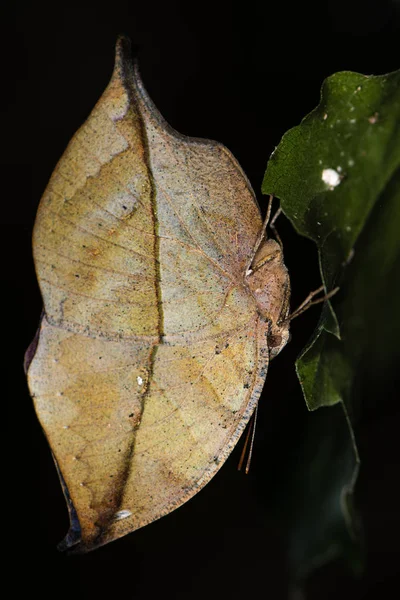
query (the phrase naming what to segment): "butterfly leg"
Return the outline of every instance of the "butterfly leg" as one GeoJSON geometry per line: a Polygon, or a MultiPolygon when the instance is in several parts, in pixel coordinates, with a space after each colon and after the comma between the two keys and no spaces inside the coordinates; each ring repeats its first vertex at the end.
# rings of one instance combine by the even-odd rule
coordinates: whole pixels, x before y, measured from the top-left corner
{"type": "Polygon", "coordinates": [[[255,436],[256,424],[258,412],[258,403],[257,403],[249,424],[246,437],[244,446],[241,455],[238,466],[238,470],[241,470],[243,465],[246,454],[247,449],[250,443],[249,451],[247,459],[245,471],[246,475],[249,473],[252,455],[255,436]]]}
{"type": "Polygon", "coordinates": [[[298,308],[288,315],[284,321],[290,321],[292,320],[307,310],[312,306],[319,303],[323,302],[329,299],[336,294],[340,287],[336,287],[329,292],[324,294],[322,297],[315,300],[313,298],[325,290],[323,285],[317,289],[309,293],[305,300],[300,304],[298,308]]]}

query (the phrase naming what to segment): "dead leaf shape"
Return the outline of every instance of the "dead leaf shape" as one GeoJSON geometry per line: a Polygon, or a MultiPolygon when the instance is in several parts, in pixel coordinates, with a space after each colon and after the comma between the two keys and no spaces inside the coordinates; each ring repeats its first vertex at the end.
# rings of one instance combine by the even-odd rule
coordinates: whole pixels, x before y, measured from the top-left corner
{"type": "Polygon", "coordinates": [[[63,544],[65,549],[79,542],[79,550],[88,551],[141,527],[179,507],[201,489],[223,464],[248,422],[261,393],[269,361],[288,341],[288,323],[279,323],[288,314],[289,280],[278,243],[265,239],[259,208],[248,180],[229,151],[219,143],[186,137],[175,132],[163,119],[147,95],[130,58],[129,42],[122,38],[117,43],[116,64],[110,83],[85,124],[75,135],[55,169],[39,206],[33,237],[34,260],[45,307],[39,332],[27,353],[28,382],[40,422],[50,443],[70,510],[71,528],[63,544]]]}

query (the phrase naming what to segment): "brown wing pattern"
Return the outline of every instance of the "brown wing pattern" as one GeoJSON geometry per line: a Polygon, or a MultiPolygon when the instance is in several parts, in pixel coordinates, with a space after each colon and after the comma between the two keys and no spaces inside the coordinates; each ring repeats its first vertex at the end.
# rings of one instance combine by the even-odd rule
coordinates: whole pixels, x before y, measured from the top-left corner
{"type": "Polygon", "coordinates": [[[107,89],[83,127],[77,132],[56,168],[40,204],[34,232],[34,257],[44,303],[44,312],[38,344],[27,375],[35,407],[78,516],[82,550],[94,548],[142,526],[173,510],[196,493],[221,466],[247,423],[260,394],[268,363],[267,324],[260,316],[243,278],[261,229],[261,219],[254,195],[237,162],[221,144],[182,137],[167,126],[149,99],[125,52],[125,42],[119,41],[115,71],[107,89]]]}

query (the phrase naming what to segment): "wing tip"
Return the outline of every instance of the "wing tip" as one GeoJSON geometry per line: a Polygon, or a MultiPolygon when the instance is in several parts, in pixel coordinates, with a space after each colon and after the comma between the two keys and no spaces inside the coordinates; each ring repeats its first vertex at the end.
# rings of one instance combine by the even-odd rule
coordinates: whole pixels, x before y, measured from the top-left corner
{"type": "Polygon", "coordinates": [[[63,492],[67,505],[70,521],[70,527],[64,539],[57,545],[57,549],[61,552],[70,551],[70,549],[75,547],[80,544],[82,535],[80,523],[78,515],[72,500],[66,483],[54,453],[52,453],[54,461],[60,481],[63,492]]]}
{"type": "Polygon", "coordinates": [[[132,44],[131,39],[125,34],[119,34],[117,38],[115,49],[115,54],[114,73],[116,73],[125,80],[130,77],[134,76],[134,79],[141,81],[138,65],[138,60],[137,56],[139,48],[138,46],[132,44]]]}
{"type": "Polygon", "coordinates": [[[119,79],[131,97],[134,90],[139,91],[140,94],[144,96],[148,96],[146,91],[140,74],[138,57],[137,56],[139,48],[138,46],[132,44],[131,39],[125,34],[120,34],[117,38],[115,50],[115,60],[114,65],[113,78],[119,79]]]}
{"type": "Polygon", "coordinates": [[[132,61],[132,44],[130,38],[125,34],[123,33],[118,35],[116,43],[115,52],[115,67],[126,65],[124,64],[129,63],[132,61]]]}

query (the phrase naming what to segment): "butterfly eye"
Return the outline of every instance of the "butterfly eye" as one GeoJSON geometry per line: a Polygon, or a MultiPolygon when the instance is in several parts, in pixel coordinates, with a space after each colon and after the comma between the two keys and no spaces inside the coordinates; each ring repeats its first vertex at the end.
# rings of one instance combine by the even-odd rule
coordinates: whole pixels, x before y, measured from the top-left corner
{"type": "Polygon", "coordinates": [[[268,340],[270,348],[274,348],[279,347],[282,342],[282,336],[278,334],[277,335],[273,335],[268,338],[268,340]]]}

